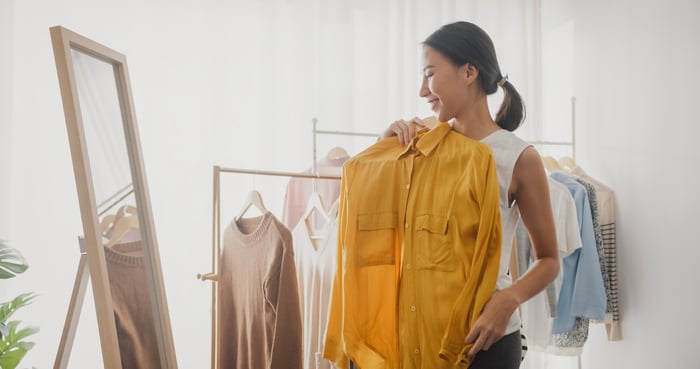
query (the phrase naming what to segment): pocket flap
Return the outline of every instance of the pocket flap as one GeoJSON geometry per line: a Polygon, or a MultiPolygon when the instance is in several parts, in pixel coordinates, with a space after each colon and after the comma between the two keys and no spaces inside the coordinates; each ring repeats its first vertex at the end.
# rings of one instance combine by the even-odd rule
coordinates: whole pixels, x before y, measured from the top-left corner
{"type": "Polygon", "coordinates": [[[373,230],[395,228],[397,227],[398,219],[397,213],[385,212],[387,213],[362,214],[358,215],[358,230],[373,230]]]}
{"type": "Polygon", "coordinates": [[[426,230],[432,233],[439,234],[446,234],[448,222],[448,218],[444,216],[429,214],[422,215],[417,215],[415,225],[415,230],[426,230]]]}

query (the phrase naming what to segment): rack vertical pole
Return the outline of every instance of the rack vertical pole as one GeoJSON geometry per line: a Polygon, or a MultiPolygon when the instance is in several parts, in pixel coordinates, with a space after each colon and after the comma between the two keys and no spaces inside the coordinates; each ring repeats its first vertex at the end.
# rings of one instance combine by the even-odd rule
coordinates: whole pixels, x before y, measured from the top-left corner
{"type": "Polygon", "coordinates": [[[572,95],[571,100],[571,118],[572,140],[571,138],[572,146],[572,157],[575,162],[576,158],[576,104],[576,97],[572,95]]]}
{"type": "MultiPolygon", "coordinates": [[[[312,174],[317,175],[317,162],[316,164],[317,158],[317,127],[318,121],[316,117],[312,118],[312,125],[313,147],[312,170],[312,174]]],[[[315,179],[312,179],[312,191],[317,193],[317,184],[315,179]]]]}
{"type": "MultiPolygon", "coordinates": [[[[218,275],[219,244],[220,210],[220,166],[214,166],[213,171],[213,200],[212,245],[212,270],[214,275],[218,275]]],[[[211,359],[211,369],[217,369],[219,360],[219,352],[218,337],[219,333],[218,328],[219,327],[217,294],[218,286],[217,280],[212,280],[212,326],[211,335],[212,343],[211,348],[212,352],[211,359]]]]}

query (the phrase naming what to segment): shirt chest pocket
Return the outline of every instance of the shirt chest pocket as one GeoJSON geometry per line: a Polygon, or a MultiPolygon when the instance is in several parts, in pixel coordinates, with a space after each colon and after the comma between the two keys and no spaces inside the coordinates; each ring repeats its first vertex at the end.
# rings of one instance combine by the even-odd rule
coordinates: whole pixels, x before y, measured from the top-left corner
{"type": "Polygon", "coordinates": [[[363,214],[358,215],[358,230],[356,239],[357,251],[358,255],[357,260],[359,266],[391,265],[395,263],[395,252],[397,236],[397,229],[398,217],[397,213],[385,212],[386,213],[363,214]]]}
{"type": "Polygon", "coordinates": [[[456,257],[453,247],[447,232],[448,226],[448,216],[428,214],[424,214],[416,216],[415,225],[415,230],[413,247],[416,267],[420,269],[443,271],[453,271],[458,263],[456,257]]]}

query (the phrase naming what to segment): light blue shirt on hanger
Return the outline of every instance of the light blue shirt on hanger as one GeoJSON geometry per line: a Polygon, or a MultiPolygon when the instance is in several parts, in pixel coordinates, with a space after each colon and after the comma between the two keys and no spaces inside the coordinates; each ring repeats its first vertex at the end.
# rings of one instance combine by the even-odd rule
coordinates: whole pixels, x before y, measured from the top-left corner
{"type": "Polygon", "coordinates": [[[556,310],[556,316],[553,322],[552,329],[552,334],[560,334],[571,330],[577,317],[587,318],[595,320],[604,320],[607,300],[597,250],[593,224],[591,206],[586,188],[571,176],[562,172],[553,172],[550,177],[566,186],[570,191],[575,202],[582,243],[582,247],[563,259],[562,266],[563,279],[556,310]]]}

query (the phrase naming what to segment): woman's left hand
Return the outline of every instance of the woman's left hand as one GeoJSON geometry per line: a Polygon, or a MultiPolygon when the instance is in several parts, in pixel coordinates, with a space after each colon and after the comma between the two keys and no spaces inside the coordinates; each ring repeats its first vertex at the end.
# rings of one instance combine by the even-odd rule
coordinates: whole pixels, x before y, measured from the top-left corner
{"type": "Polygon", "coordinates": [[[496,291],[490,300],[486,303],[480,316],[477,320],[474,326],[465,339],[465,344],[475,343],[467,355],[473,358],[480,350],[489,350],[490,346],[504,336],[510,318],[519,305],[515,297],[510,294],[508,289],[496,291]]]}

